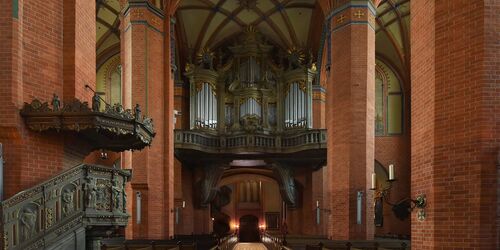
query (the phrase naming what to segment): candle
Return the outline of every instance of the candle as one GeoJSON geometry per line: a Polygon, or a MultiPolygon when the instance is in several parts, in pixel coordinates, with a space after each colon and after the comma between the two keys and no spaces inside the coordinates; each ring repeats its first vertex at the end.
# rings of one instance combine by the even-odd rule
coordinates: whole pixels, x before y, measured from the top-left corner
{"type": "Polygon", "coordinates": [[[186,208],[185,207],[186,204],[184,200],[182,203],[182,208],[186,208]]]}
{"type": "Polygon", "coordinates": [[[389,180],[391,180],[391,181],[395,179],[394,172],[394,166],[395,165],[391,164],[389,166],[389,180]]]}
{"type": "Polygon", "coordinates": [[[316,207],[319,207],[319,200],[317,200],[316,203],[316,207]]]}
{"type": "Polygon", "coordinates": [[[373,190],[376,189],[376,174],[374,173],[372,173],[371,189],[373,190]]]}

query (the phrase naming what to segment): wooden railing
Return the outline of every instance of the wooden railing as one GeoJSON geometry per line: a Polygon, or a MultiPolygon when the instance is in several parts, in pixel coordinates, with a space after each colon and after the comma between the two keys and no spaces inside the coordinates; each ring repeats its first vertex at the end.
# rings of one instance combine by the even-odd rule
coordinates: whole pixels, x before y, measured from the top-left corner
{"type": "Polygon", "coordinates": [[[292,248],[287,247],[282,237],[280,236],[272,235],[267,233],[263,233],[262,236],[262,241],[267,248],[271,250],[292,250],[292,248]]]}
{"type": "Polygon", "coordinates": [[[238,241],[238,238],[236,234],[232,234],[221,238],[216,246],[210,250],[232,250],[238,241]]]}
{"type": "Polygon", "coordinates": [[[45,249],[56,243],[69,234],[73,234],[76,230],[85,231],[84,227],[103,228],[117,228],[126,226],[129,218],[126,209],[126,202],[125,185],[131,175],[130,171],[94,165],[81,164],[67,170],[47,181],[17,194],[10,198],[1,202],[3,239],[3,249],[9,250],[22,249],[45,249]]]}
{"type": "Polygon", "coordinates": [[[216,153],[221,152],[230,153],[232,152],[237,153],[242,151],[249,152],[284,153],[292,153],[303,150],[314,149],[325,149],[327,137],[325,129],[311,129],[298,132],[292,134],[288,133],[272,135],[262,134],[218,135],[207,133],[201,131],[187,130],[175,130],[175,147],[178,149],[193,149],[210,153],[216,153]]]}

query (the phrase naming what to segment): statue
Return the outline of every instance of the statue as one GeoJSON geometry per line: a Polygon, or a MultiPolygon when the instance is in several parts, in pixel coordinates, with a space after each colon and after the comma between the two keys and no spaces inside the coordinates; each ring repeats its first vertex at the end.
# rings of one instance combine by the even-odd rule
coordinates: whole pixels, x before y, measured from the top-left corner
{"type": "Polygon", "coordinates": [[[123,193],[123,204],[124,208],[126,208],[127,200],[127,195],[125,191],[123,193]]]}
{"type": "Polygon", "coordinates": [[[100,111],[100,107],[101,103],[100,102],[100,98],[98,94],[96,93],[94,93],[94,95],[92,99],[92,111],[97,112],[99,112],[100,111]]]}
{"type": "Polygon", "coordinates": [[[91,208],[95,208],[96,204],[96,202],[97,188],[95,183],[95,179],[91,177],[87,177],[88,182],[87,183],[85,186],[86,195],[87,201],[87,207],[91,208]]]}
{"type": "Polygon", "coordinates": [[[140,105],[138,104],[136,104],[135,109],[135,119],[136,121],[140,121],[141,119],[141,114],[140,105]]]}
{"type": "Polygon", "coordinates": [[[37,213],[28,207],[27,209],[25,209],[21,215],[20,219],[21,223],[21,230],[22,238],[23,240],[27,240],[32,237],[35,233],[36,231],[36,227],[37,213]]]}
{"type": "Polygon", "coordinates": [[[119,209],[120,207],[120,203],[121,199],[120,198],[122,191],[122,190],[119,184],[120,184],[118,180],[116,179],[114,179],[113,182],[112,190],[113,194],[113,204],[115,209],[119,209]]]}
{"type": "Polygon", "coordinates": [[[69,189],[67,189],[63,192],[62,197],[63,206],[62,210],[64,215],[67,215],[72,212],[74,207],[73,203],[73,199],[74,195],[73,191],[69,189]]]}
{"type": "Polygon", "coordinates": [[[58,96],[57,96],[54,92],[52,101],[53,111],[59,111],[60,109],[60,101],[58,96]]]}

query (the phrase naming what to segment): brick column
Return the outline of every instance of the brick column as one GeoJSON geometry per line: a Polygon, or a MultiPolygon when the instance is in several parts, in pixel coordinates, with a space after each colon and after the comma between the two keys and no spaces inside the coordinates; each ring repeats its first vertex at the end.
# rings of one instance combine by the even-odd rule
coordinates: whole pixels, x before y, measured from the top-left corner
{"type": "Polygon", "coordinates": [[[325,128],[325,108],[326,90],[320,85],[313,85],[313,89],[312,87],[313,93],[313,128],[325,128]]]}
{"type": "Polygon", "coordinates": [[[331,204],[331,214],[329,224],[329,235],[335,239],[372,239],[374,234],[373,207],[372,191],[369,190],[371,175],[374,171],[374,116],[375,94],[374,89],[375,81],[375,39],[374,22],[375,8],[370,0],[361,1],[337,1],[342,3],[334,7],[332,12],[327,16],[330,26],[331,42],[328,43],[330,47],[331,68],[328,78],[326,114],[326,124],[328,131],[328,165],[331,184],[330,200],[331,204]],[[361,224],[357,224],[357,191],[363,192],[361,224]]]}
{"type": "Polygon", "coordinates": [[[132,239],[146,238],[151,239],[167,239],[173,232],[172,215],[173,196],[165,195],[174,191],[166,177],[173,169],[173,160],[165,155],[166,137],[170,133],[165,133],[167,126],[172,120],[165,110],[165,106],[169,98],[167,94],[173,92],[168,92],[170,81],[166,80],[165,67],[167,51],[165,49],[165,40],[168,40],[169,34],[164,25],[165,19],[169,20],[165,16],[163,10],[158,9],[148,1],[131,0],[122,2],[124,6],[121,27],[121,53],[123,72],[123,101],[125,108],[132,108],[136,103],[140,105],[144,115],[153,118],[156,135],[150,148],[136,152],[124,154],[124,166],[133,168],[133,177],[128,191],[131,220],[126,232],[126,237],[132,239]],[[136,192],[141,192],[142,199],[141,208],[141,223],[137,225],[136,208],[136,192]]]}
{"type": "Polygon", "coordinates": [[[87,84],[95,90],[96,72],[96,29],[95,24],[96,16],[95,7],[96,9],[95,1],[81,0],[65,0],[63,3],[63,18],[64,22],[63,29],[63,71],[64,81],[62,97],[64,101],[70,101],[76,98],[85,101],[90,101],[93,93],[84,87],[87,84]]]}
{"type": "Polygon", "coordinates": [[[499,245],[498,229],[499,217],[497,210],[498,176],[496,165],[500,142],[500,57],[498,56],[500,35],[500,5],[495,1],[463,1],[445,0],[441,1],[411,1],[411,78],[412,132],[411,185],[412,197],[423,193],[427,196],[428,204],[424,221],[417,219],[416,212],[412,213],[411,236],[412,234],[412,249],[498,249],[499,245]]]}

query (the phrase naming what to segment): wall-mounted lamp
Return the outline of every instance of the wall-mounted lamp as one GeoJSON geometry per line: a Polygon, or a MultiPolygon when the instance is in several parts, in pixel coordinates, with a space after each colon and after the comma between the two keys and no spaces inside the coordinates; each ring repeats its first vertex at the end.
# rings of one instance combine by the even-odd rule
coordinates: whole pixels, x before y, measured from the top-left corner
{"type": "Polygon", "coordinates": [[[399,219],[403,219],[407,217],[411,211],[416,208],[420,210],[417,211],[417,219],[421,221],[425,220],[426,216],[424,208],[427,206],[425,193],[418,195],[415,199],[407,198],[402,200],[397,203],[392,203],[388,201],[388,197],[390,190],[392,187],[392,182],[396,181],[394,165],[390,163],[389,167],[388,180],[386,180],[389,184],[388,186],[382,189],[377,189],[376,180],[376,174],[372,172],[371,179],[371,183],[370,190],[376,191],[376,198],[380,197],[383,201],[392,206],[392,210],[399,219]]]}
{"type": "Polygon", "coordinates": [[[180,209],[184,209],[186,206],[186,202],[184,201],[182,201],[182,203],[181,207],[175,207],[175,224],[179,224],[180,220],[180,209]]]}
{"type": "Polygon", "coordinates": [[[320,203],[318,199],[316,202],[316,223],[318,226],[321,222],[321,211],[329,213],[331,213],[331,210],[329,209],[325,209],[320,207],[320,203]]]}
{"type": "Polygon", "coordinates": [[[101,159],[104,160],[108,159],[108,155],[106,151],[103,149],[101,149],[100,156],[101,159]]]}

